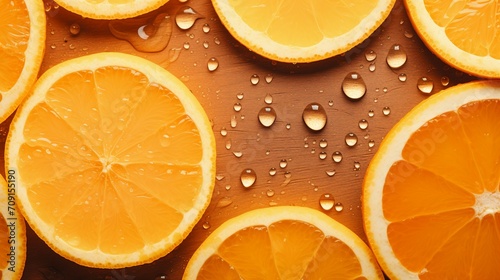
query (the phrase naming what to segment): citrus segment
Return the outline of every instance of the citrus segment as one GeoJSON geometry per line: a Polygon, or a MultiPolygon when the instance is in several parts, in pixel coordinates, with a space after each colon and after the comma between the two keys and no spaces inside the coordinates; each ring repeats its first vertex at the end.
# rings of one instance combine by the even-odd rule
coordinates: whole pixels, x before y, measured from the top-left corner
{"type": "Polygon", "coordinates": [[[82,16],[95,19],[119,19],[135,17],[155,10],[169,1],[167,0],[59,0],[56,2],[66,9],[82,16]]]}
{"type": "Polygon", "coordinates": [[[0,21],[0,64],[0,122],[4,121],[17,107],[23,99],[35,81],[42,61],[45,45],[45,27],[46,23],[45,14],[42,1],[27,1],[17,0],[13,1],[1,0],[0,21]]]}
{"type": "Polygon", "coordinates": [[[209,236],[193,255],[187,266],[183,279],[324,279],[328,278],[343,279],[383,279],[382,275],[369,249],[363,241],[347,228],[319,211],[303,207],[291,206],[281,206],[277,207],[253,210],[227,221],[209,236]]]}
{"type": "Polygon", "coordinates": [[[388,15],[395,1],[389,0],[368,1],[360,0],[346,2],[340,1],[269,1],[257,0],[247,1],[225,0],[212,0],[213,5],[221,20],[231,34],[243,44],[257,53],[271,59],[287,62],[308,62],[315,61],[340,54],[347,51],[367,38],[382,22],[388,15]]]}
{"type": "Polygon", "coordinates": [[[475,75],[489,77],[500,77],[500,34],[498,6],[497,1],[482,1],[462,0],[458,1],[452,0],[441,1],[437,0],[405,0],[406,5],[411,21],[423,40],[440,58],[459,69],[475,75]]]}
{"type": "Polygon", "coordinates": [[[363,186],[363,220],[368,239],[380,264],[389,277],[401,279],[447,279],[460,278],[466,275],[473,279],[494,279],[500,270],[493,256],[500,254],[500,233],[498,229],[500,213],[500,155],[498,148],[500,141],[500,124],[497,120],[500,116],[500,83],[496,81],[479,81],[453,87],[434,95],[415,107],[388,133],[369,166],[363,186]]]}
{"type": "Polygon", "coordinates": [[[0,257],[0,279],[20,279],[23,274],[26,258],[26,230],[25,222],[17,207],[16,194],[16,175],[13,171],[9,171],[7,177],[9,182],[7,183],[3,176],[0,176],[0,257]]]}
{"type": "Polygon", "coordinates": [[[210,123],[202,107],[189,90],[177,79],[162,68],[146,60],[134,56],[116,53],[100,53],[67,61],[48,70],[35,85],[33,92],[19,110],[12,122],[6,146],[6,165],[19,173],[19,200],[28,221],[38,235],[63,256],[83,265],[97,267],[120,267],[150,262],[166,254],[182,241],[202,215],[209,202],[214,183],[215,145],[210,123]]]}

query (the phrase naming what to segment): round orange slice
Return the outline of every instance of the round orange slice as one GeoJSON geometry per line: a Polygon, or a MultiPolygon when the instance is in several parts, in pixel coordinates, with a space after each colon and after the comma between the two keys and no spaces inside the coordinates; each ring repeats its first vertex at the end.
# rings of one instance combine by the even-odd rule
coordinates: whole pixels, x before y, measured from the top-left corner
{"type": "Polygon", "coordinates": [[[121,19],[134,17],[153,11],[157,9],[169,1],[170,0],[57,0],[56,2],[66,9],[81,16],[96,19],[121,19]]]}
{"type": "Polygon", "coordinates": [[[183,279],[187,280],[196,279],[339,279],[383,279],[382,274],[371,251],[365,243],[348,228],[321,212],[310,208],[295,206],[278,206],[253,210],[226,221],[209,236],[196,251],[190,260],[184,274],[183,279]]]}
{"type": "Polygon", "coordinates": [[[15,110],[25,97],[29,90],[36,80],[43,58],[45,46],[45,38],[46,34],[45,30],[46,22],[44,7],[42,1],[0,0],[0,37],[0,122],[6,120],[15,110]]]}
{"type": "Polygon", "coordinates": [[[478,81],[451,87],[430,97],[411,110],[387,135],[369,165],[363,187],[363,221],[369,242],[382,268],[391,279],[496,279],[500,274],[499,258],[500,252],[500,81],[478,81]]]}
{"type": "Polygon", "coordinates": [[[32,92],[17,112],[11,124],[6,144],[6,166],[17,174],[17,196],[24,216],[36,233],[54,250],[63,256],[81,265],[106,268],[131,266],[150,262],[170,252],[186,237],[208,206],[214,185],[215,171],[215,140],[209,119],[197,99],[183,83],[163,68],[147,60],[135,56],[117,53],[99,53],[66,61],[48,70],[36,83],[32,92]]]}

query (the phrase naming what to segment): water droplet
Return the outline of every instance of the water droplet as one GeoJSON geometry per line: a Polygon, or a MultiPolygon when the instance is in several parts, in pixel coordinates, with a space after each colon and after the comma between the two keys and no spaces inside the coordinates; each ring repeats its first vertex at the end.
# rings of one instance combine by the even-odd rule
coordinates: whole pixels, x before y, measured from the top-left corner
{"type": "Polygon", "coordinates": [[[202,227],[203,229],[208,230],[211,226],[209,222],[207,221],[205,221],[202,225],[202,227]]]}
{"type": "Polygon", "coordinates": [[[271,169],[270,167],[269,174],[271,176],[275,176],[277,172],[276,168],[272,167],[271,169]]]}
{"type": "Polygon", "coordinates": [[[323,151],[324,152],[320,152],[319,154],[319,158],[322,160],[326,159],[327,157],[327,153],[323,151]]]}
{"type": "Polygon", "coordinates": [[[273,78],[274,78],[272,74],[267,74],[265,78],[266,83],[270,84],[272,82],[273,78]]]}
{"type": "Polygon", "coordinates": [[[419,79],[417,83],[417,88],[423,93],[428,94],[432,93],[433,88],[434,84],[433,84],[432,80],[427,79],[426,77],[423,77],[419,79]]]}
{"type": "Polygon", "coordinates": [[[443,76],[442,78],[441,76],[441,82],[442,86],[448,86],[450,81],[448,77],[447,76],[443,76]]]}
{"type": "Polygon", "coordinates": [[[345,137],[345,142],[347,146],[352,147],[356,145],[358,141],[358,138],[356,134],[352,133],[348,133],[345,137]]]}
{"type": "Polygon", "coordinates": [[[291,124],[289,123],[288,122],[285,126],[286,129],[289,130],[291,129],[291,124]]]}
{"type": "Polygon", "coordinates": [[[343,157],[342,153],[339,151],[335,151],[332,155],[332,160],[337,163],[340,163],[342,161],[343,157]]]}
{"type": "Polygon", "coordinates": [[[134,18],[122,20],[109,21],[108,27],[113,36],[119,39],[126,40],[137,50],[143,52],[159,52],[166,48],[170,39],[172,32],[172,26],[169,15],[165,13],[160,13],[154,17],[148,18],[134,18]]]}
{"type": "Polygon", "coordinates": [[[225,144],[225,148],[228,150],[230,150],[232,146],[232,144],[231,140],[227,140],[225,144]]]}
{"type": "Polygon", "coordinates": [[[377,57],[377,55],[375,51],[373,50],[367,50],[365,53],[365,57],[368,62],[370,62],[374,61],[377,57]]]}
{"type": "Polygon", "coordinates": [[[328,104],[331,108],[334,104],[334,101],[333,100],[329,100],[328,103],[328,104]]]}
{"type": "Polygon", "coordinates": [[[231,198],[229,197],[223,197],[218,201],[216,206],[219,208],[223,208],[228,206],[232,204],[233,202],[231,198]]]}
{"type": "Polygon", "coordinates": [[[271,107],[264,107],[259,111],[258,116],[259,122],[265,127],[269,127],[273,125],[276,119],[276,114],[275,110],[271,107]]]}
{"type": "Polygon", "coordinates": [[[260,78],[257,74],[253,74],[250,79],[250,81],[252,85],[256,85],[260,82],[260,78]]]}
{"type": "Polygon", "coordinates": [[[235,128],[237,125],[237,121],[236,116],[233,115],[231,118],[230,122],[230,126],[233,128],[235,128]]]}
{"type": "Polygon", "coordinates": [[[220,45],[221,43],[220,39],[217,37],[214,38],[214,42],[216,45],[220,45]]]}
{"type": "Polygon", "coordinates": [[[339,212],[343,211],[344,208],[342,203],[341,202],[337,202],[334,207],[337,212],[339,212]]]}
{"type": "Polygon", "coordinates": [[[368,116],[371,117],[373,117],[375,113],[374,114],[374,110],[369,110],[368,112],[368,116]]]}
{"type": "Polygon", "coordinates": [[[243,152],[241,151],[234,151],[233,154],[235,157],[240,158],[243,156],[243,152]]]}
{"type": "Polygon", "coordinates": [[[215,71],[218,67],[219,66],[219,62],[215,57],[211,57],[208,61],[207,66],[208,70],[211,72],[215,71]]]}
{"type": "Polygon", "coordinates": [[[414,34],[413,32],[406,30],[404,32],[404,36],[409,39],[413,38],[414,34]]]}
{"type": "Polygon", "coordinates": [[[190,47],[190,43],[188,42],[184,42],[183,47],[184,49],[188,50],[190,47]]]}
{"type": "Polygon", "coordinates": [[[211,29],[208,23],[205,23],[202,28],[203,32],[205,33],[209,33],[211,29]]]}
{"type": "Polygon", "coordinates": [[[402,73],[398,75],[398,77],[399,81],[404,82],[407,80],[407,75],[404,73],[402,73]]]}
{"type": "Polygon", "coordinates": [[[169,135],[167,134],[163,134],[161,138],[160,139],[160,145],[163,147],[167,147],[171,144],[171,140],[169,135]]]}
{"type": "Polygon", "coordinates": [[[326,139],[321,139],[319,142],[319,144],[320,148],[324,148],[323,149],[327,147],[328,145],[328,143],[326,139]]]}
{"type": "Polygon", "coordinates": [[[342,83],[342,89],[345,95],[349,98],[355,100],[362,98],[365,95],[366,91],[366,87],[365,83],[362,78],[359,74],[355,72],[350,72],[352,73],[347,74],[342,83]]]}
{"type": "Polygon", "coordinates": [[[389,66],[393,69],[397,69],[401,67],[406,63],[407,59],[407,55],[405,51],[403,49],[401,45],[397,44],[394,44],[390,49],[387,56],[386,61],[389,66]]]}
{"type": "Polygon", "coordinates": [[[368,68],[370,72],[374,72],[376,69],[376,64],[375,63],[371,63],[368,68]]]}
{"type": "Polygon", "coordinates": [[[303,112],[302,117],[304,122],[307,126],[309,128],[314,131],[318,131],[322,130],[325,126],[327,121],[327,117],[326,112],[322,106],[320,104],[316,103],[311,103],[306,106],[306,107],[303,112]]]}
{"type": "Polygon", "coordinates": [[[368,127],[368,121],[365,119],[361,119],[358,123],[359,128],[363,130],[367,129],[368,127]]]}
{"type": "Polygon", "coordinates": [[[50,48],[51,46],[51,49],[56,49],[56,45],[55,44],[51,44],[50,48]]]}
{"type": "Polygon", "coordinates": [[[69,30],[70,34],[75,36],[79,34],[80,32],[80,25],[77,23],[72,23],[69,28],[69,30]]]}
{"type": "Polygon", "coordinates": [[[228,192],[231,188],[231,185],[226,185],[225,188],[228,192]]]}
{"type": "Polygon", "coordinates": [[[358,161],[354,162],[354,166],[353,170],[355,171],[359,171],[361,167],[361,166],[360,162],[356,162],[358,161]]]}
{"type": "Polygon", "coordinates": [[[329,170],[325,171],[326,173],[329,177],[333,177],[336,173],[336,171],[334,170],[329,170]]]}
{"type": "Polygon", "coordinates": [[[275,192],[273,191],[275,190],[269,189],[266,191],[266,195],[269,197],[270,197],[274,196],[275,192]]]}
{"type": "Polygon", "coordinates": [[[196,12],[193,8],[187,6],[182,8],[176,13],[175,18],[176,25],[181,29],[183,30],[187,30],[191,28],[198,19],[202,18],[202,16],[196,12]]]}
{"type": "Polygon", "coordinates": [[[391,109],[389,107],[385,106],[382,110],[384,116],[388,116],[391,112],[391,109]]]}
{"type": "Polygon", "coordinates": [[[242,184],[245,188],[249,188],[249,187],[253,186],[257,178],[257,176],[254,170],[249,168],[250,169],[247,169],[243,170],[240,176],[240,180],[242,184]]]}
{"type": "Polygon", "coordinates": [[[236,95],[236,96],[238,100],[242,100],[244,97],[244,93],[241,92],[236,95]]]}
{"type": "Polygon", "coordinates": [[[369,148],[373,148],[375,145],[375,141],[373,140],[369,140],[368,145],[369,148]]]}
{"type": "Polygon", "coordinates": [[[241,103],[238,102],[233,105],[233,110],[237,112],[241,111],[242,107],[241,103]]]}
{"type": "Polygon", "coordinates": [[[287,167],[288,161],[286,159],[282,159],[279,164],[279,167],[283,169],[287,167]]]}
{"type": "Polygon", "coordinates": [[[320,196],[319,203],[322,209],[328,211],[334,208],[335,202],[333,195],[329,193],[325,193],[320,196]]]}
{"type": "Polygon", "coordinates": [[[264,102],[267,104],[272,104],[273,100],[273,98],[271,94],[269,93],[267,94],[266,95],[264,99],[264,102]]]}
{"type": "Polygon", "coordinates": [[[220,133],[224,138],[226,136],[228,132],[227,132],[226,128],[222,127],[220,131],[220,133]]]}

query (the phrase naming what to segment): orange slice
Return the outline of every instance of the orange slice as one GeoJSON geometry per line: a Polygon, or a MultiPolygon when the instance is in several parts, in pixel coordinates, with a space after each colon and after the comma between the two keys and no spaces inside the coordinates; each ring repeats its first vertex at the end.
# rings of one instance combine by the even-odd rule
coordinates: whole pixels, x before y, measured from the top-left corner
{"type": "Polygon", "coordinates": [[[381,266],[391,279],[496,279],[500,274],[499,258],[500,252],[500,81],[480,81],[456,86],[435,94],[414,108],[389,132],[369,165],[363,187],[363,201],[364,226],[371,246],[381,266]]]}
{"type": "Polygon", "coordinates": [[[17,194],[22,211],[31,227],[50,247],[63,256],[81,265],[104,268],[129,266],[150,262],[168,253],[184,239],[208,206],[214,185],[215,171],[215,142],[210,122],[199,102],[183,83],[161,67],[147,60],[130,55],[115,53],[100,53],[66,61],[48,70],[36,83],[32,93],[18,110],[12,122],[6,144],[6,166],[17,173],[17,194]]]}
{"type": "Polygon", "coordinates": [[[17,180],[16,173],[11,170],[7,173],[8,184],[2,176],[0,176],[0,257],[0,279],[20,279],[23,273],[26,257],[26,228],[24,219],[18,210],[16,198],[17,180]]]}
{"type": "Polygon", "coordinates": [[[417,32],[428,47],[440,58],[455,68],[477,76],[499,78],[500,74],[500,15],[497,1],[449,0],[404,0],[411,21],[417,32]]]}
{"type": "Polygon", "coordinates": [[[313,279],[384,279],[372,253],[364,242],[349,229],[323,213],[313,209],[296,206],[278,206],[253,210],[226,221],[209,236],[196,251],[190,260],[184,274],[183,279],[313,279]]]}
{"type": "Polygon", "coordinates": [[[35,81],[37,77],[44,54],[45,44],[45,30],[46,22],[43,1],[0,0],[1,7],[0,12],[0,122],[6,120],[15,110],[24,98],[35,81]]]}
{"type": "Polygon", "coordinates": [[[57,0],[56,2],[66,9],[81,16],[96,19],[119,19],[135,17],[157,9],[169,1],[170,0],[57,0]]]}
{"type": "Polygon", "coordinates": [[[287,62],[310,62],[320,60],[346,52],[370,36],[389,14],[396,0],[365,0],[343,1],[315,0],[304,0],[300,1],[292,0],[277,1],[259,0],[240,1],[234,0],[212,0],[213,5],[222,22],[233,36],[244,45],[256,53],[273,60],[287,62]]]}

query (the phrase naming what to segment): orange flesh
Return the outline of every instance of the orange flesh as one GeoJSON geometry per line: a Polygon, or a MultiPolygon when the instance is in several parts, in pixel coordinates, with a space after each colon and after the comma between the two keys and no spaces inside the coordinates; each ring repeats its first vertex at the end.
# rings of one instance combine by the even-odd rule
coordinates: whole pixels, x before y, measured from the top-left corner
{"type": "Polygon", "coordinates": [[[202,157],[201,143],[199,132],[175,95],[165,88],[150,82],[143,74],[131,69],[119,67],[104,67],[93,71],[81,71],[67,75],[54,84],[47,94],[45,101],[39,104],[31,111],[24,129],[25,142],[20,149],[18,165],[19,172],[28,189],[28,198],[43,222],[55,226],[55,234],[67,242],[84,250],[98,249],[111,254],[131,253],[147,244],[158,242],[176,228],[183,218],[183,213],[191,208],[201,185],[201,168],[199,164],[202,157]]]}
{"type": "Polygon", "coordinates": [[[4,92],[9,91],[18,79],[24,66],[25,58],[24,54],[26,50],[29,38],[30,26],[30,21],[27,9],[23,1],[0,0],[0,5],[2,8],[0,11],[0,91],[4,92]]]}
{"type": "Polygon", "coordinates": [[[267,226],[254,226],[243,229],[228,237],[220,246],[217,252],[208,259],[201,268],[197,279],[324,279],[333,277],[340,279],[363,279],[360,264],[354,253],[346,244],[331,236],[325,236],[322,231],[310,224],[301,221],[283,220],[267,226]]]}
{"type": "Polygon", "coordinates": [[[363,18],[365,18],[376,5],[378,1],[364,0],[342,1],[314,1],[310,0],[306,1],[284,0],[257,0],[245,1],[229,0],[228,2],[249,26],[254,30],[265,33],[273,40],[284,45],[305,47],[314,45],[323,40],[324,37],[333,38],[341,35],[355,28],[363,18]],[[291,37],[290,34],[296,34],[291,37]]]}
{"type": "Polygon", "coordinates": [[[431,17],[438,26],[445,28],[445,32],[448,37],[456,46],[465,51],[478,56],[490,56],[497,59],[500,59],[500,16],[498,16],[499,10],[497,1],[446,0],[424,0],[425,6],[431,17]]]}
{"type": "Polygon", "coordinates": [[[500,100],[483,100],[462,105],[456,112],[447,112],[427,122],[410,137],[402,152],[403,159],[393,164],[387,176],[383,192],[383,210],[385,218],[390,222],[387,230],[389,241],[397,257],[406,268],[420,274],[421,279],[461,278],[465,275],[470,275],[472,279],[493,279],[500,274],[500,266],[492,261],[497,260],[500,249],[500,216],[497,200],[491,200],[486,213],[478,213],[475,208],[478,195],[498,194],[500,185],[500,150],[497,145],[500,141],[500,100]]]}

